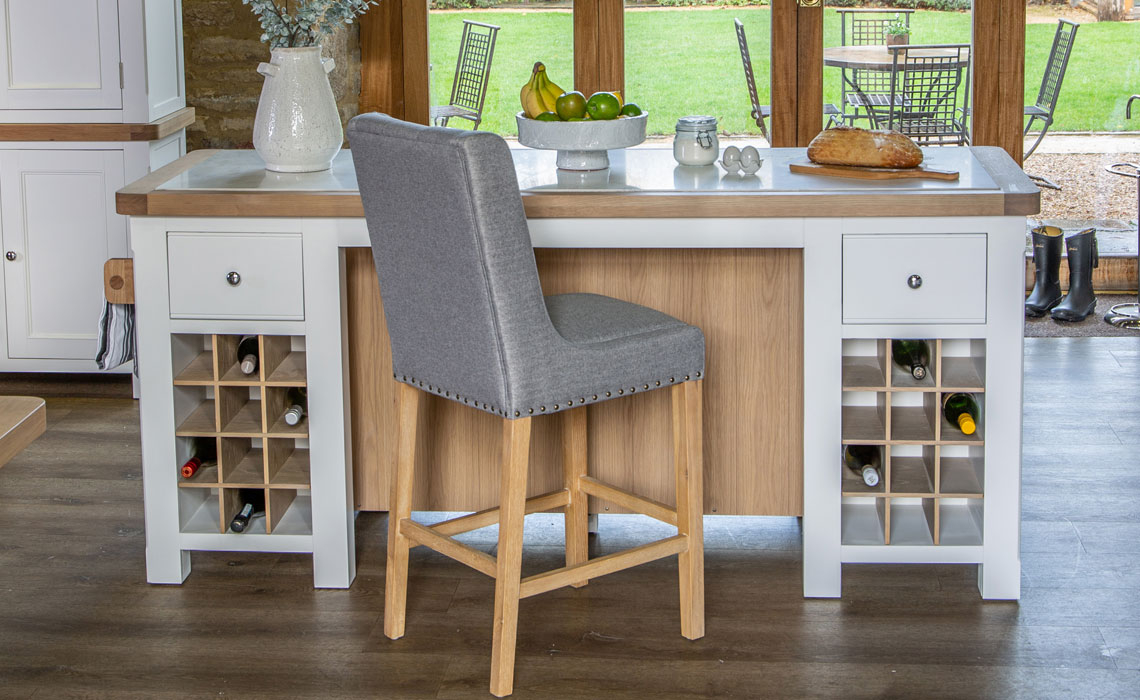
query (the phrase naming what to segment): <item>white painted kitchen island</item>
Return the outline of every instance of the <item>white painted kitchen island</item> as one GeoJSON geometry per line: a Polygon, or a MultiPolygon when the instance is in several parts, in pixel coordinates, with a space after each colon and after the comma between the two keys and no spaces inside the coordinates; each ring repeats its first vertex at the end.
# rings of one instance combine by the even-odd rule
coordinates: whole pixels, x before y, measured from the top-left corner
{"type": "MultiPolygon", "coordinates": [[[[804,595],[839,596],[843,562],[933,562],[980,564],[979,585],[984,598],[1016,599],[1020,592],[1019,537],[1022,332],[1025,215],[1037,212],[1039,192],[1003,152],[993,148],[928,149],[930,166],[961,171],[960,181],[868,182],[790,174],[787,162],[804,159],[802,149],[770,149],[758,178],[725,177],[718,169],[675,168],[669,150],[646,148],[612,153],[610,170],[586,174],[556,172],[553,153],[517,150],[514,156],[545,292],[598,291],[653,306],[704,328],[709,342],[706,393],[706,513],[803,516],[804,595]],[[847,478],[840,456],[845,442],[883,445],[884,481],[872,490],[847,478]],[[906,381],[890,364],[891,338],[931,339],[933,371],[926,382],[906,381]],[[958,435],[940,416],[939,399],[954,389],[981,397],[983,426],[975,436],[958,435]]],[[[351,250],[369,245],[349,152],[327,173],[284,175],[264,171],[255,153],[202,151],[119,192],[119,212],[131,215],[142,378],[143,438],[149,581],[178,583],[189,573],[189,550],[313,551],[316,586],[349,586],[354,575],[353,506],[385,510],[391,412],[383,317],[378,304],[362,302],[351,278],[371,263],[351,250]],[[265,373],[252,383],[227,378],[233,337],[260,333],[266,353],[292,371],[287,380],[265,373]],[[271,497],[266,531],[239,535],[221,531],[238,487],[261,488],[271,497]],[[217,472],[196,485],[179,484],[176,468],[191,439],[217,439],[222,455],[217,472]],[[310,417],[304,437],[277,430],[273,414],[287,385],[308,384],[310,417]]],[[[668,500],[664,406],[655,391],[644,394],[637,419],[603,404],[590,407],[592,469],[618,485],[668,500]],[[627,445],[608,433],[626,434],[632,425],[640,436],[627,445]]],[[[473,510],[488,507],[495,461],[480,419],[457,419],[442,399],[421,420],[452,443],[427,457],[427,479],[460,485],[447,491],[428,489],[422,509],[473,510]]],[[[560,468],[552,436],[536,432],[536,449],[555,476],[560,468]]],[[[545,471],[531,478],[537,493],[551,488],[545,471]]]]}

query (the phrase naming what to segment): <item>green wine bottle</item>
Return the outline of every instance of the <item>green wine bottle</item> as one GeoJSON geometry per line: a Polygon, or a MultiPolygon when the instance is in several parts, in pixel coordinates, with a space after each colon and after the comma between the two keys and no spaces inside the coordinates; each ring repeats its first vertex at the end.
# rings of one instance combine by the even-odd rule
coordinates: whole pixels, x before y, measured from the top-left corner
{"type": "Polygon", "coordinates": [[[894,362],[905,369],[917,380],[922,380],[928,375],[927,368],[929,363],[930,353],[929,345],[926,340],[912,339],[897,339],[892,341],[892,358],[894,362]]]}
{"type": "Polygon", "coordinates": [[[980,414],[979,404],[974,396],[968,393],[953,393],[945,396],[943,403],[943,412],[947,420],[953,425],[958,426],[964,435],[971,435],[975,433],[980,414]]]}
{"type": "Polygon", "coordinates": [[[880,480],[881,464],[882,466],[881,447],[874,445],[849,445],[844,447],[844,461],[847,467],[861,476],[865,484],[870,487],[877,486],[880,480]]]}

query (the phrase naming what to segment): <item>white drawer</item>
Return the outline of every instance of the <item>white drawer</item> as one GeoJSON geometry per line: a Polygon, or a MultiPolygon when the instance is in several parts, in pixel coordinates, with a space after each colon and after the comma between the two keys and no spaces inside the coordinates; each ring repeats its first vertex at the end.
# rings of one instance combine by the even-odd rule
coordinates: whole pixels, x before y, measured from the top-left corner
{"type": "Polygon", "coordinates": [[[956,234],[940,235],[850,234],[843,236],[843,322],[849,323],[986,323],[987,242],[986,234],[956,234]],[[921,279],[921,285],[913,289],[908,281],[914,274],[921,279]]]}
{"type": "Polygon", "coordinates": [[[168,257],[170,318],[304,320],[302,245],[300,234],[172,232],[168,234],[168,257]],[[232,271],[239,276],[235,285],[227,278],[232,271]]]}

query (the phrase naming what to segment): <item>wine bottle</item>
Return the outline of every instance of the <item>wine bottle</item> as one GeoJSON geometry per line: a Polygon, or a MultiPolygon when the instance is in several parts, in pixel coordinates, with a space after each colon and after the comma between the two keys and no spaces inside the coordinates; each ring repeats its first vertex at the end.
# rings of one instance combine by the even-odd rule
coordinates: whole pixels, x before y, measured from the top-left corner
{"type": "Polygon", "coordinates": [[[894,339],[892,343],[891,353],[894,362],[905,369],[917,380],[923,380],[928,374],[927,367],[929,363],[930,353],[929,345],[926,340],[910,339],[894,339]]]}
{"type": "Polygon", "coordinates": [[[244,532],[248,528],[252,517],[264,516],[265,504],[264,491],[257,489],[241,489],[239,493],[242,506],[230,523],[230,530],[236,533],[244,532]]]}
{"type": "Polygon", "coordinates": [[[861,476],[866,486],[873,487],[879,485],[882,461],[881,448],[875,445],[849,445],[844,448],[844,461],[847,467],[861,476]]]}
{"type": "Polygon", "coordinates": [[[181,466],[180,471],[182,477],[188,479],[194,476],[199,471],[202,466],[216,462],[217,458],[216,451],[216,444],[214,440],[202,438],[194,440],[192,454],[190,458],[181,466]]]}
{"type": "Polygon", "coordinates": [[[259,353],[258,340],[257,336],[243,336],[239,343],[237,351],[241,372],[246,375],[253,375],[257,370],[259,362],[259,353]]]}
{"type": "Polygon", "coordinates": [[[288,392],[286,402],[288,406],[283,416],[286,423],[291,426],[295,426],[302,422],[307,414],[307,390],[303,387],[291,387],[288,392]]]}
{"type": "Polygon", "coordinates": [[[979,419],[980,411],[978,402],[972,394],[966,393],[953,393],[945,396],[943,404],[943,412],[946,418],[952,425],[956,425],[966,435],[973,435],[976,430],[976,424],[979,419]]]}

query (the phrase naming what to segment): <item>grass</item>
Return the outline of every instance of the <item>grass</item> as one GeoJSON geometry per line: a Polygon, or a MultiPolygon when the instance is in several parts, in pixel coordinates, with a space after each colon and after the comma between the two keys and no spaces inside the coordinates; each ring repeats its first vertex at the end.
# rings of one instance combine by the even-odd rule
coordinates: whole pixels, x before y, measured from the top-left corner
{"type": "MultiPolygon", "coordinates": [[[[672,133],[677,117],[689,114],[717,115],[722,133],[759,133],[749,118],[750,107],[731,20],[741,18],[748,34],[761,102],[768,104],[770,13],[766,8],[729,8],[710,10],[640,10],[626,13],[626,89],[623,96],[650,111],[649,133],[672,133]]],[[[518,95],[536,60],[546,63],[548,76],[565,89],[572,89],[572,20],[570,11],[431,12],[430,54],[433,65],[432,104],[445,104],[449,97],[463,18],[500,25],[482,128],[504,134],[516,134],[514,115],[520,109],[518,95]]],[[[1125,100],[1140,87],[1140,65],[1136,51],[1140,43],[1140,23],[1090,23],[1079,29],[1052,129],[1067,131],[1140,131],[1140,120],[1124,120],[1125,100]]],[[[965,13],[918,11],[912,19],[912,43],[969,42],[972,18],[965,13]]],[[[1034,103],[1056,24],[1030,24],[1026,30],[1026,104],[1034,103]]],[[[839,103],[839,69],[827,68],[824,73],[825,102],[839,103]]],[[[833,9],[825,15],[824,46],[839,46],[839,20],[833,9]]]]}

